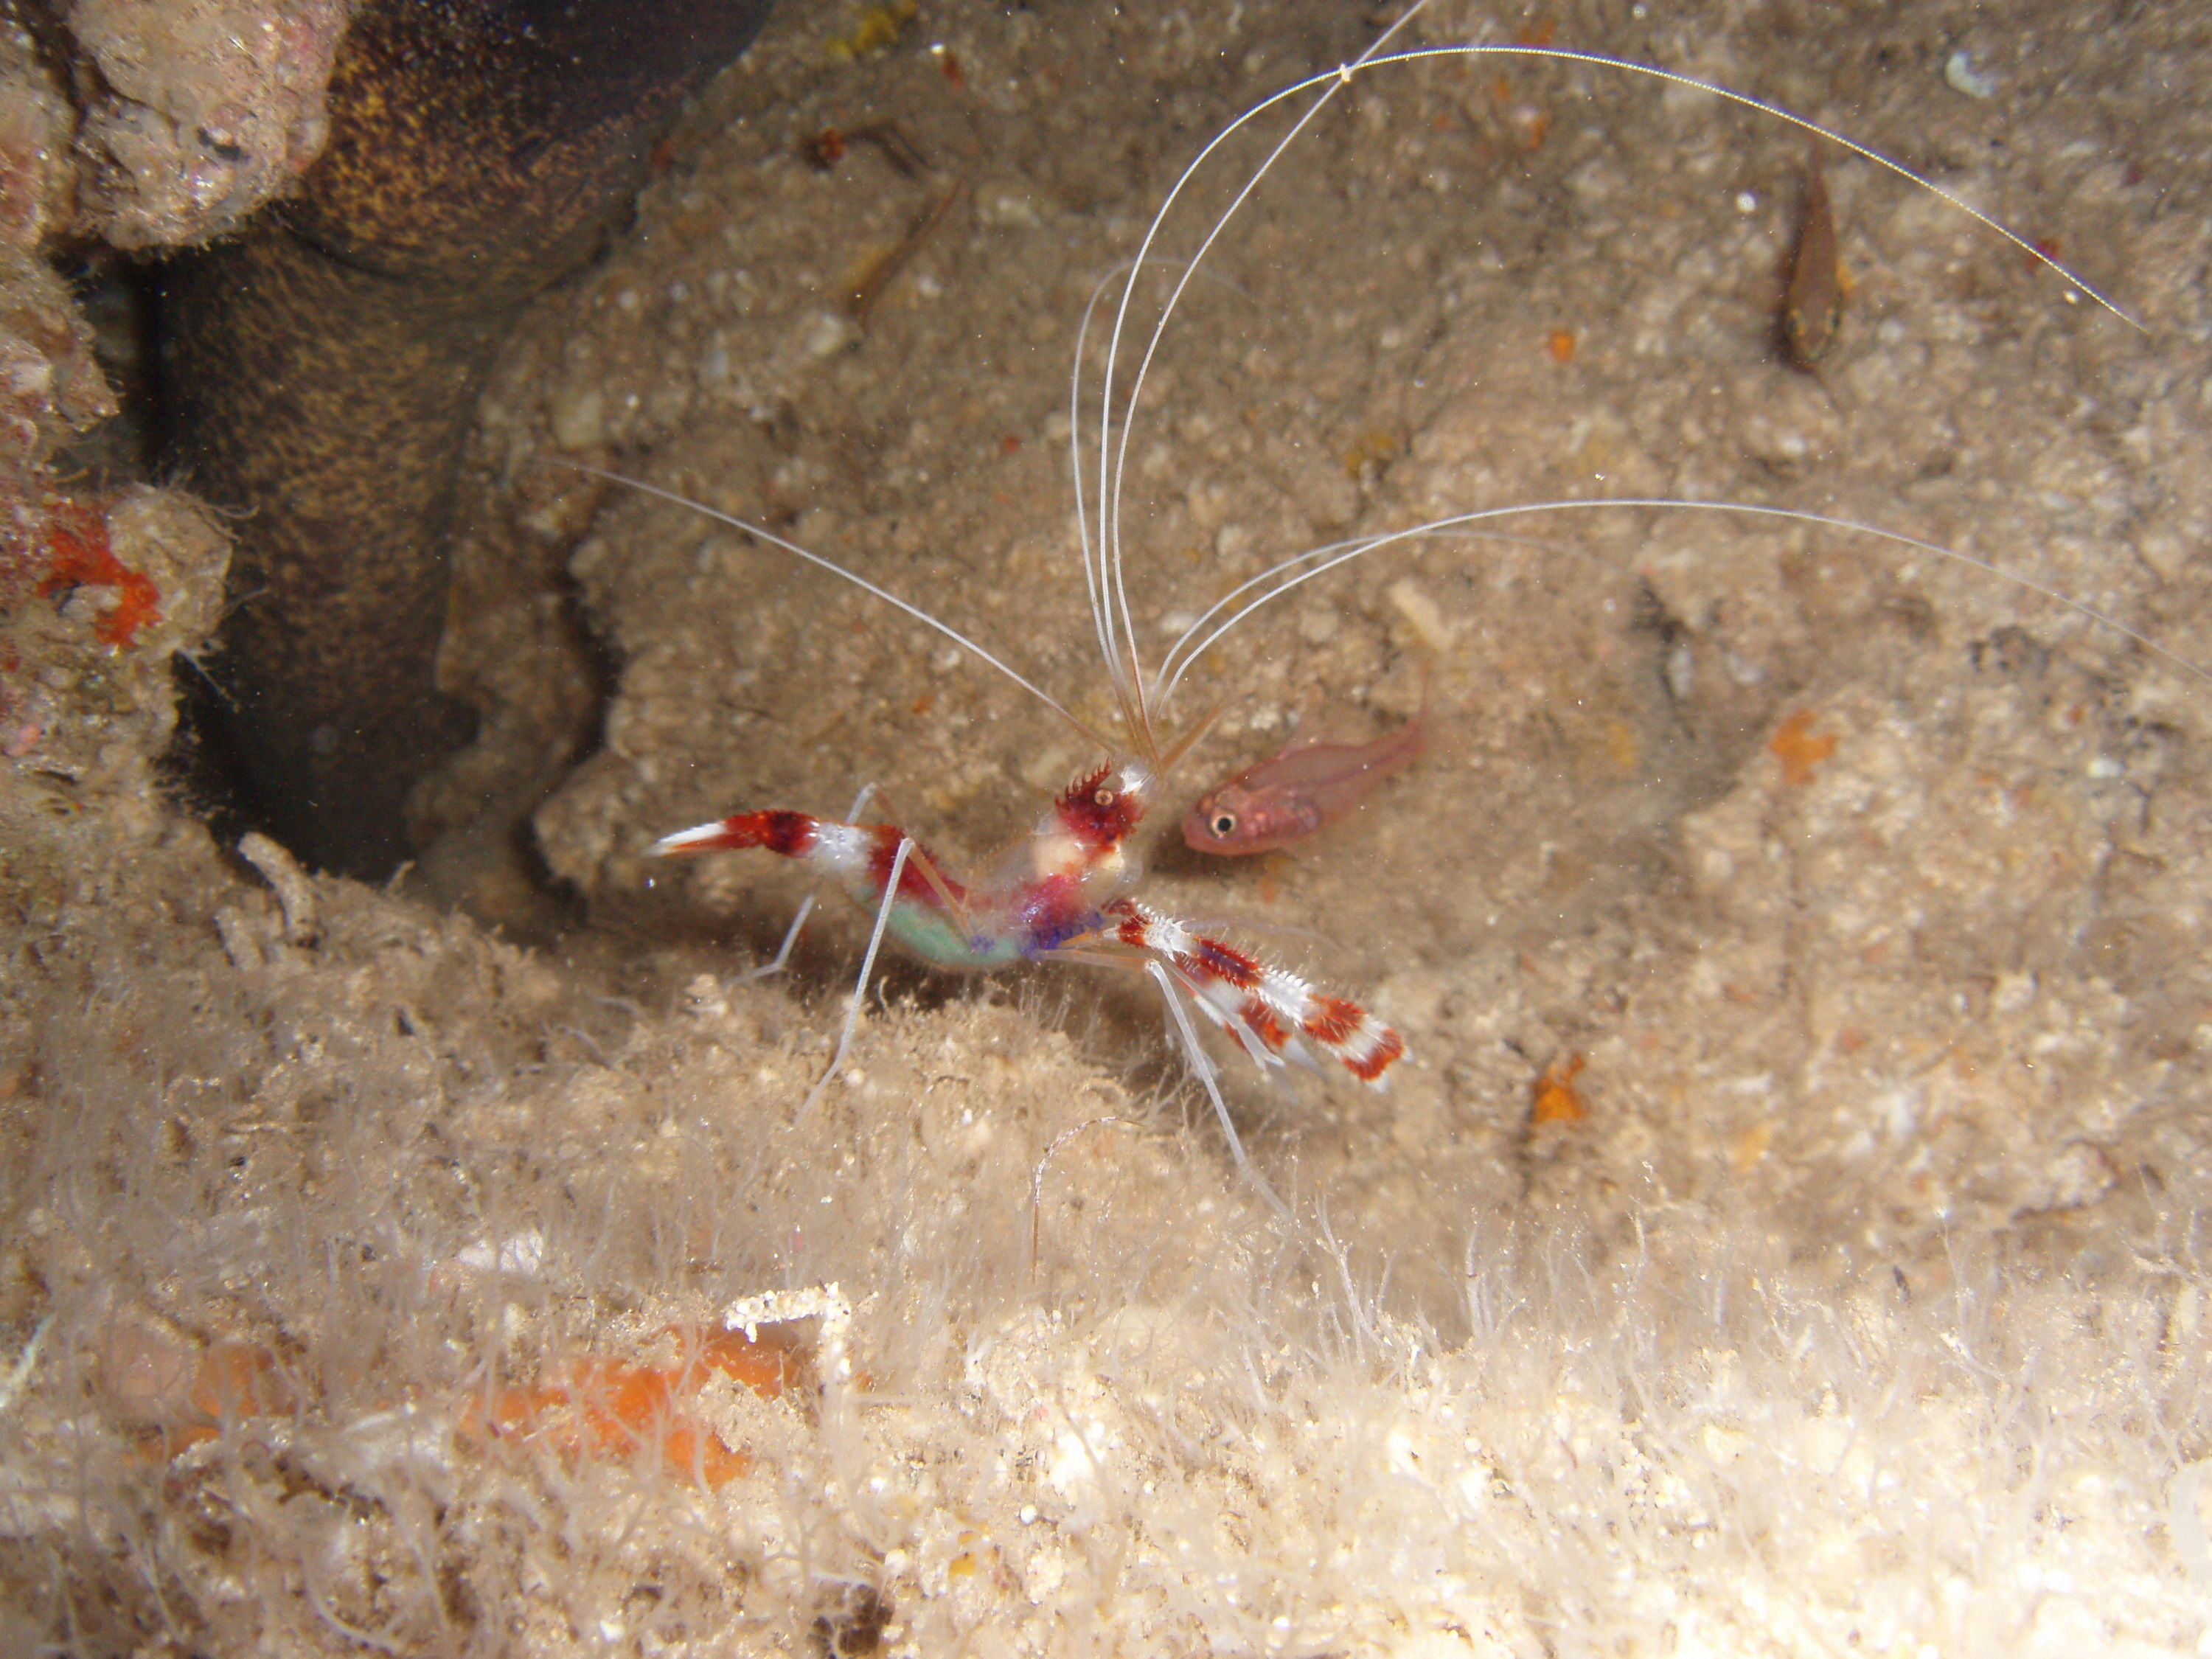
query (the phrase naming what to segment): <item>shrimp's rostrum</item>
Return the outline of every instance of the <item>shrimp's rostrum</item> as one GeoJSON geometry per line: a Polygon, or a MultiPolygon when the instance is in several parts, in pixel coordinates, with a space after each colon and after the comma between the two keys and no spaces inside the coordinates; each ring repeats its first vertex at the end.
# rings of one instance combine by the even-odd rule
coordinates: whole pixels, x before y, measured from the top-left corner
{"type": "MultiPolygon", "coordinates": [[[[2068,1140],[2064,1056],[2114,1049],[2096,1098],[2159,1097],[2146,1073],[2186,1048],[2203,971],[2174,921],[2203,910],[2188,837],[2202,685],[2140,642],[1934,550],[1968,552],[2087,601],[2189,659],[2207,656],[2196,528],[2212,518],[2202,419],[2178,391],[2200,353],[2193,337],[2149,340],[1936,196],[1823,139],[1853,310],[1813,382],[1775,356],[1776,271],[1796,227],[1807,136],[1686,88],[1541,53],[1443,56],[1358,68],[1359,14],[1288,5],[1072,15],[1049,40],[978,6],[932,15],[969,89],[895,53],[711,138],[643,210],[659,263],[625,254],[587,298],[589,325],[547,341],[549,405],[532,441],[714,507],[726,520],[541,468],[528,488],[583,537],[570,568],[621,665],[604,746],[538,814],[547,861],[605,910],[714,912],[764,951],[823,859],[719,858],[651,895],[650,836],[714,814],[788,807],[829,824],[862,781],[882,785],[899,827],[842,842],[859,915],[825,923],[831,960],[859,959],[900,846],[908,854],[884,927],[930,960],[969,968],[1072,951],[1171,970],[1171,955],[1121,938],[1119,899],[1182,918],[1257,914],[1258,883],[1280,886],[1259,959],[1298,958],[1407,1041],[1387,1107],[1334,1105],[1345,1135],[1396,1133],[1477,1191],[1519,1144],[1533,1054],[1581,1052],[1607,1081],[1606,1125],[1535,1177],[1686,1190],[1833,1165],[1817,1202],[1850,1212],[1877,1154],[1932,1124],[1931,1175],[1899,1211],[1935,1216],[1990,1151],[1960,1125],[2003,1126],[2008,1192],[2068,1140]],[[1279,748],[1289,710],[1343,704],[1388,731],[1418,714],[1423,635],[1385,595],[1404,585],[1443,620],[1436,693],[1467,730],[1288,870],[1160,858],[1139,887],[1139,842],[1239,761],[1279,748]],[[842,320],[836,283],[853,248],[896,239],[914,203],[888,167],[811,168],[790,140],[861,119],[892,119],[965,188],[962,204],[880,295],[864,340],[842,320]],[[1105,854],[1048,826],[993,863],[1009,801],[1048,796],[1100,761],[1154,767],[1150,812],[1105,854]],[[1245,617],[1193,665],[1175,641],[1240,583],[1298,575],[1340,552],[1353,562],[1245,617]],[[1234,134],[1186,185],[1149,246],[1150,214],[1212,131],[1307,70],[1328,76],[1234,134]],[[928,612],[902,616],[730,521],[803,545],[928,612]],[[1771,746],[1798,714],[1832,750],[1792,787],[1771,746]],[[1221,707],[1177,772],[1146,737],[1221,707]],[[1463,538],[1469,515],[1511,510],[1534,541],[1463,538]],[[988,666],[985,648],[1058,697],[1063,715],[988,666]],[[1110,155],[1073,140],[1089,130],[1141,135],[1110,155]],[[1771,1148],[1740,1177],[1729,1147],[1771,1148]],[[1534,147],[1516,111],[1549,112],[1534,147]]],[[[2021,62],[2000,100],[1966,100],[1912,73],[1920,24],[1899,19],[1876,53],[1841,27],[1793,46],[1791,100],[1875,148],[1925,159],[1945,188],[2094,261],[2083,275],[2153,319],[2193,305],[2168,198],[2190,178],[2130,184],[2133,139],[2082,148],[2061,63],[2021,62]]],[[[1731,63],[1725,32],[1621,6],[1579,14],[1571,41],[1662,64],[1731,63]]],[[[1390,46],[1458,47],[1486,26],[1471,8],[1433,6],[1390,46]]]]}

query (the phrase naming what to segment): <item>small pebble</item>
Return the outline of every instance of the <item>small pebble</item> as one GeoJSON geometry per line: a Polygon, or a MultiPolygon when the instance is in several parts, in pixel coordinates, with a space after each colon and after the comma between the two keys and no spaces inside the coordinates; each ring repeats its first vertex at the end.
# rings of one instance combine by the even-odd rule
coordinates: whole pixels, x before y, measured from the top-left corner
{"type": "Polygon", "coordinates": [[[1389,586],[1386,594],[1425,647],[1435,653],[1443,653],[1452,641],[1452,630],[1434,600],[1410,578],[1402,578],[1389,586]]]}
{"type": "Polygon", "coordinates": [[[1947,58],[1944,68],[1944,77],[1948,84],[1955,90],[1975,99],[1986,100],[1994,96],[1999,86],[1995,76],[1975,70],[1969,52],[1961,49],[1953,52],[1947,58]]]}

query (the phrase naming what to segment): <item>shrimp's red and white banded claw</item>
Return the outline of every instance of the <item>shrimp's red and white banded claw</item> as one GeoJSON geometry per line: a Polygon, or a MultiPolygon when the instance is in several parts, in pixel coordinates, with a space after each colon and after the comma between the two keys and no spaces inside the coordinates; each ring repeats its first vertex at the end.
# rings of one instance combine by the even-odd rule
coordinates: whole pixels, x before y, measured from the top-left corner
{"type": "Polygon", "coordinates": [[[1390,1066],[1407,1052],[1400,1034],[1353,1002],[1319,993],[1299,977],[1220,942],[1188,931],[1182,924],[1125,896],[1106,906],[1121,944],[1164,957],[1178,981],[1261,1065],[1280,1064],[1284,1057],[1311,1064],[1299,1038],[1307,1038],[1340,1060],[1358,1080],[1380,1088],[1390,1066]]]}

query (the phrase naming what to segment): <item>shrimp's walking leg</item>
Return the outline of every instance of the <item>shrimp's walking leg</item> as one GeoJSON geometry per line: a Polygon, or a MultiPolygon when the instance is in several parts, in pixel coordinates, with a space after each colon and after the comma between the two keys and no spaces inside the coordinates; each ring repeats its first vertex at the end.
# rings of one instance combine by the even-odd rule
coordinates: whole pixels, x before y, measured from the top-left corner
{"type": "Polygon", "coordinates": [[[1217,1080],[1218,1069],[1201,1045],[1178,994],[1176,982],[1164,963],[1155,960],[1146,963],[1145,970],[1160,988],[1171,1027],[1190,1068],[1206,1092],[1216,1113],[1238,1171],[1279,1216],[1288,1221],[1290,1211],[1249,1160],[1230,1115],[1217,1080]]]}
{"type": "Polygon", "coordinates": [[[840,1037],[830,1062],[802,1104],[801,1115],[809,1112],[843,1063],[855,1032],[867,989],[886,927],[898,899],[901,878],[916,843],[902,833],[884,886],[884,890],[840,1037]]]}
{"type": "Polygon", "coordinates": [[[1213,1108],[1238,1170],[1279,1215],[1290,1212],[1249,1162],[1218,1085],[1218,1069],[1200,1042],[1182,1000],[1185,995],[1224,1029],[1263,1070],[1292,1060],[1311,1064],[1302,1038],[1328,1052],[1364,1083],[1381,1088],[1388,1069],[1407,1052],[1401,1035],[1355,1003],[1319,993],[1296,975],[1266,964],[1224,942],[1192,933],[1180,923],[1124,896],[1103,907],[1108,928],[1046,955],[1051,958],[1128,967],[1134,951],[1166,1001],[1171,1030],[1213,1108]]]}
{"type": "MultiPolygon", "coordinates": [[[[878,897],[875,923],[850,1007],[830,1065],[807,1096],[801,1110],[810,1109],[840,1069],[849,1049],[884,933],[902,906],[912,911],[932,911],[971,933],[963,893],[939,871],[932,856],[907,833],[893,825],[866,825],[820,820],[798,811],[767,811],[738,814],[664,837],[649,849],[653,856],[672,856],[703,851],[762,848],[810,863],[864,895],[872,890],[878,897]]],[[[875,792],[872,786],[863,791],[855,811],[875,792]]],[[[789,950],[789,935],[775,965],[789,950]]]]}

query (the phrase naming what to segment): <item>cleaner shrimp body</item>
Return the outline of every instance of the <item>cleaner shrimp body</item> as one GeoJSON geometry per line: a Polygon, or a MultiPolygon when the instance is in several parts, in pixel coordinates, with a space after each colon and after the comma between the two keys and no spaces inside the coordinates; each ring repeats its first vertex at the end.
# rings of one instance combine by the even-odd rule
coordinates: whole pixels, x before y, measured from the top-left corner
{"type": "Polygon", "coordinates": [[[860,904],[880,911],[884,929],[935,966],[970,972],[1051,959],[1111,964],[1130,957],[1159,966],[1178,988],[1204,1007],[1263,1066],[1305,1056],[1301,1037],[1334,1055],[1360,1081],[1376,1085],[1406,1050],[1402,1037],[1352,1002],[1320,994],[1297,976],[1189,929],[1126,896],[1138,872],[1126,845],[1156,792],[1156,775],[1133,761],[1079,778],[1054,801],[1032,833],[980,882],[962,882],[939,858],[893,825],[830,823],[789,811],[747,811],[664,837],[653,848],[660,856],[762,848],[807,863],[842,885],[860,904]]]}

